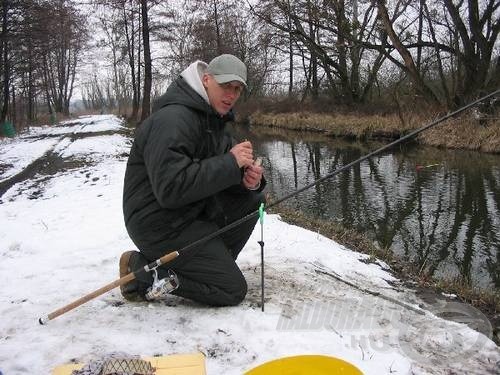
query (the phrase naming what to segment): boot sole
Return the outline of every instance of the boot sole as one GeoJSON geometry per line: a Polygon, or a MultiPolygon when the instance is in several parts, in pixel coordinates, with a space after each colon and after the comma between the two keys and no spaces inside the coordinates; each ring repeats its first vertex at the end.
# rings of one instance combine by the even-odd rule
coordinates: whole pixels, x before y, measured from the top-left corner
{"type": "MultiPolygon", "coordinates": [[[[127,251],[122,254],[120,258],[119,264],[119,268],[120,278],[121,278],[134,271],[129,268],[129,263],[131,256],[136,252],[132,250],[133,251],[127,251]]],[[[126,290],[126,287],[130,285],[130,283],[138,282],[134,280],[130,282],[122,285],[120,285],[120,291],[123,297],[127,300],[133,302],[139,302],[147,300],[136,292],[131,292],[126,290]]]]}

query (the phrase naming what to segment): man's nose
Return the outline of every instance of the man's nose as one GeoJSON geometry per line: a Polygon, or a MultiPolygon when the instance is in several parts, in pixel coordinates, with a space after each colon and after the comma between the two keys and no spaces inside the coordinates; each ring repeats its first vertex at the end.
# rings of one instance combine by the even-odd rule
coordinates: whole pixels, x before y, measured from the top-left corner
{"type": "Polygon", "coordinates": [[[232,100],[234,100],[237,96],[237,91],[234,89],[229,89],[228,91],[227,89],[226,95],[232,100]]]}

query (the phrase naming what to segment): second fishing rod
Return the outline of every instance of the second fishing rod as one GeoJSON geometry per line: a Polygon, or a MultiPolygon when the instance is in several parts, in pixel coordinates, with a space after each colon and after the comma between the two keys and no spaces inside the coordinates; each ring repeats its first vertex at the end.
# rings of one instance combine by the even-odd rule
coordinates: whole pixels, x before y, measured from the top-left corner
{"type": "MultiPolygon", "coordinates": [[[[49,321],[117,287],[128,283],[136,278],[143,273],[156,272],[157,268],[164,265],[178,257],[178,256],[195,248],[212,239],[213,239],[262,213],[262,208],[256,210],[208,235],[189,244],[181,249],[169,252],[165,255],[140,269],[130,273],[78,299],[71,303],[52,312],[46,316],[39,318],[39,323],[44,324],[49,321]]],[[[500,88],[493,92],[474,101],[415,130],[400,138],[365,155],[306,185],[266,205],[267,210],[299,194],[312,187],[322,183],[322,182],[335,176],[368,159],[412,138],[421,133],[441,123],[446,120],[454,117],[472,107],[499,94],[500,88]]]]}

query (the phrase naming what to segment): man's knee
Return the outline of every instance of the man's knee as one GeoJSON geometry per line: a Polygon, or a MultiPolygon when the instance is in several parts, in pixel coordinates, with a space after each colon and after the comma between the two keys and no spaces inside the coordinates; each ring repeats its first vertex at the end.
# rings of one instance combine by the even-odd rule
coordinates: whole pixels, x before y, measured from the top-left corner
{"type": "Polygon", "coordinates": [[[264,193],[262,192],[261,192],[254,191],[249,194],[245,200],[245,202],[241,204],[241,207],[243,211],[241,214],[246,215],[259,209],[259,208],[261,204],[262,203],[266,204],[266,198],[264,193]]]}
{"type": "Polygon", "coordinates": [[[239,304],[245,299],[247,292],[248,287],[245,278],[242,276],[238,281],[238,282],[234,284],[232,289],[228,294],[228,298],[227,305],[232,306],[238,305],[239,304]]]}
{"type": "Polygon", "coordinates": [[[262,192],[255,191],[251,191],[247,194],[243,194],[238,196],[221,194],[219,198],[222,203],[223,209],[226,215],[229,219],[231,221],[235,220],[252,212],[258,209],[261,203],[265,203],[266,201],[265,194],[262,192]]]}
{"type": "Polygon", "coordinates": [[[261,191],[262,192],[254,192],[253,197],[253,201],[254,201],[256,206],[258,207],[262,203],[266,204],[266,198],[265,193],[261,191]]]}

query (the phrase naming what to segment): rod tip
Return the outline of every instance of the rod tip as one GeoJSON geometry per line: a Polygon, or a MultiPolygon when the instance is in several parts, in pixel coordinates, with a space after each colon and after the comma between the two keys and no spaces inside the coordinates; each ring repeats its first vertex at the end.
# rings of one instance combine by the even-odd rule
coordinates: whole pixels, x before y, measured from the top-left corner
{"type": "Polygon", "coordinates": [[[45,324],[48,320],[47,316],[46,318],[44,318],[40,317],[39,320],[38,319],[40,325],[45,325],[45,324]]]}

